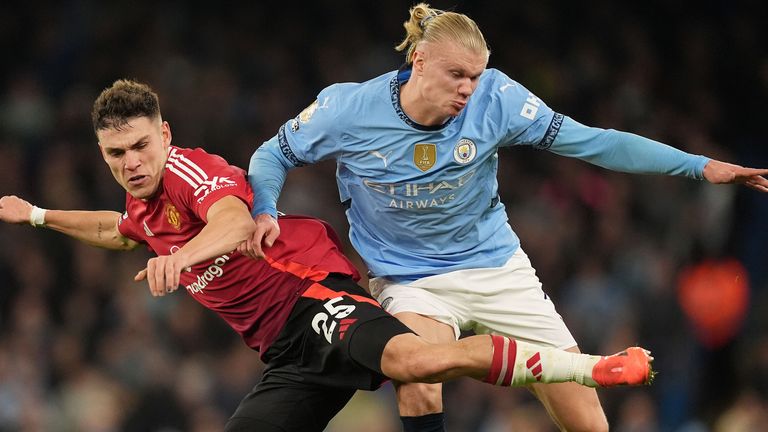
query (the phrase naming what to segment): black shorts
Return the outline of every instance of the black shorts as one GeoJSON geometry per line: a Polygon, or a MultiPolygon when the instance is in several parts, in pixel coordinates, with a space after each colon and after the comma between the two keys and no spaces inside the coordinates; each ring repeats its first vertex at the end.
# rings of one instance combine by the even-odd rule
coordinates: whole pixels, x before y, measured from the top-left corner
{"type": "Polygon", "coordinates": [[[243,400],[227,424],[226,431],[306,432],[311,431],[322,431],[333,416],[344,407],[357,389],[370,390],[377,389],[387,378],[382,374],[380,362],[385,345],[396,335],[412,332],[409,328],[383,310],[377,302],[348,276],[331,274],[323,281],[311,286],[298,300],[285,326],[276,340],[263,356],[267,364],[262,380],[243,400]]]}

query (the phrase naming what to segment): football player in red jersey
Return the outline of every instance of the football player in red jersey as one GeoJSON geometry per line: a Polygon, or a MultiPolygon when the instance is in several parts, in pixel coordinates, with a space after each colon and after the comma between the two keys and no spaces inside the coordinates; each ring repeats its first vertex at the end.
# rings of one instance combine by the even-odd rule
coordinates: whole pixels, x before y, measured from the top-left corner
{"type": "Polygon", "coordinates": [[[647,384],[652,377],[650,353],[636,346],[613,356],[603,357],[545,348],[500,336],[482,335],[444,344],[429,344],[388,313],[356,282],[360,276],[340,250],[337,236],[327,224],[315,218],[288,216],[278,219],[282,234],[266,252],[263,260],[253,261],[235,250],[256,228],[250,214],[252,195],[244,171],[205,151],[172,146],[170,125],[162,120],[157,95],[145,84],[120,79],[103,91],[94,104],[92,118],[102,155],[118,183],[126,190],[126,212],[44,210],[14,196],[0,197],[0,221],[50,228],[95,246],[128,251],[144,243],[157,254],[134,279],[148,282],[152,296],[163,296],[182,285],[195,300],[220,315],[267,364],[263,379],[242,402],[226,426],[226,431],[321,431],[358,389],[375,390],[388,378],[404,382],[439,382],[464,375],[496,385],[517,386],[540,382],[575,382],[592,387],[647,384]]]}

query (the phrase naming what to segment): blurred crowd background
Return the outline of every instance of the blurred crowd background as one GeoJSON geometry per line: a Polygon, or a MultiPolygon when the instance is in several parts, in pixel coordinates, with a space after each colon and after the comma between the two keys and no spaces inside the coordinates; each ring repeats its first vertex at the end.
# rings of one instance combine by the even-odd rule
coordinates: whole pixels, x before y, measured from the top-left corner
{"type": "MultiPolygon", "coordinates": [[[[403,59],[392,47],[400,41],[410,1],[226,2],[82,2],[2,2],[0,9],[0,195],[17,194],[45,208],[123,210],[124,195],[100,158],[89,117],[92,102],[102,89],[123,76],[149,82],[160,95],[163,117],[171,123],[174,145],[205,148],[245,168],[254,149],[308,104],[322,88],[334,82],[363,81],[400,66],[403,59]]],[[[659,375],[652,387],[603,390],[599,393],[613,430],[627,432],[674,431],[757,431],[768,422],[768,197],[742,187],[713,185],[682,178],[624,175],[532,149],[516,148],[500,152],[500,191],[511,221],[544,284],[583,350],[608,354],[635,343],[653,350],[659,375]]],[[[0,226],[0,431],[217,431],[261,375],[262,363],[221,321],[180,291],[164,298],[151,298],[145,285],[131,281],[150,254],[144,250],[123,254],[93,249],[52,232],[20,226],[0,226]]],[[[635,132],[692,152],[750,166],[768,167],[763,115],[768,114],[768,8],[763,1],[642,2],[578,1],[495,2],[483,1],[434,1],[432,5],[469,14],[479,23],[493,52],[489,64],[518,80],[555,109],[589,125],[635,132]]],[[[447,429],[454,432],[553,431],[554,427],[541,406],[524,389],[502,389],[460,379],[445,386],[447,429]]],[[[344,235],[348,229],[336,192],[333,163],[292,171],[280,202],[281,211],[322,216],[344,235]]],[[[328,432],[401,430],[390,385],[376,392],[361,392],[328,428],[328,432]]]]}

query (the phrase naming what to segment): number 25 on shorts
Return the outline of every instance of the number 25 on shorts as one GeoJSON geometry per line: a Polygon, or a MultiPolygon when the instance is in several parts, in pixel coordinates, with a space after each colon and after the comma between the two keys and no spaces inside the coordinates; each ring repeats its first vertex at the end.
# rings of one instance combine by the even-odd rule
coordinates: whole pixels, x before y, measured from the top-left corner
{"type": "MultiPolygon", "coordinates": [[[[340,296],[329,300],[323,305],[328,313],[320,312],[313,317],[312,324],[313,330],[318,334],[322,334],[330,345],[332,335],[336,327],[338,322],[336,321],[347,317],[355,310],[356,306],[352,305],[336,305],[344,299],[340,296]]],[[[345,327],[344,330],[352,323],[341,323],[345,327]]],[[[339,338],[343,338],[342,334],[339,338]]]]}

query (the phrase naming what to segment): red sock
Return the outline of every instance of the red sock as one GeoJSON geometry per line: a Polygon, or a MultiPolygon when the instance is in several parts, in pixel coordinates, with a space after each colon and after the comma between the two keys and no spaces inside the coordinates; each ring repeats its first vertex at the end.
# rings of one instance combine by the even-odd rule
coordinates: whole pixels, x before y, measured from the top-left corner
{"type": "Polygon", "coordinates": [[[516,344],[515,340],[506,337],[495,335],[491,335],[493,346],[493,354],[492,363],[488,374],[483,381],[494,385],[507,386],[511,386],[516,357],[516,344]]]}

